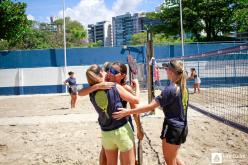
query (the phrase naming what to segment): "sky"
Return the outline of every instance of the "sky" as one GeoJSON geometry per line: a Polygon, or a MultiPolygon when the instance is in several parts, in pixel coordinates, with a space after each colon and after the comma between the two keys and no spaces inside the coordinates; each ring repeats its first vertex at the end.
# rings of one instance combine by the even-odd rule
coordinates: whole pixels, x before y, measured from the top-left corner
{"type": "MultiPolygon", "coordinates": [[[[111,21],[111,18],[114,16],[124,14],[127,12],[135,13],[136,12],[141,12],[154,11],[156,7],[157,7],[165,0],[65,0],[66,16],[70,17],[74,20],[76,20],[86,26],[86,25],[94,23],[105,20],[111,21]]],[[[26,13],[29,19],[34,20],[41,22],[49,22],[49,17],[52,16],[62,17],[62,11],[63,7],[62,0],[16,0],[27,3],[27,9],[26,13]]]]}

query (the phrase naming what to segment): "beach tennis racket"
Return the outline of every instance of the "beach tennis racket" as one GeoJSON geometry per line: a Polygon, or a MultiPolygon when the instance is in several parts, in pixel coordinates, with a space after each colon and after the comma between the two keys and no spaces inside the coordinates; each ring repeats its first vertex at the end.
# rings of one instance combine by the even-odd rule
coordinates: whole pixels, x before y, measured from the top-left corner
{"type": "Polygon", "coordinates": [[[108,106],[108,97],[105,91],[98,91],[95,96],[95,101],[98,107],[102,108],[101,109],[105,114],[108,120],[110,118],[107,112],[108,106]]]}
{"type": "Polygon", "coordinates": [[[132,55],[129,54],[127,60],[128,60],[128,64],[130,69],[131,75],[131,79],[133,79],[137,78],[138,70],[137,64],[135,59],[134,59],[132,55]]]}
{"type": "Polygon", "coordinates": [[[143,153],[142,140],[138,140],[138,148],[137,152],[138,158],[138,165],[142,165],[143,163],[143,153]]]}

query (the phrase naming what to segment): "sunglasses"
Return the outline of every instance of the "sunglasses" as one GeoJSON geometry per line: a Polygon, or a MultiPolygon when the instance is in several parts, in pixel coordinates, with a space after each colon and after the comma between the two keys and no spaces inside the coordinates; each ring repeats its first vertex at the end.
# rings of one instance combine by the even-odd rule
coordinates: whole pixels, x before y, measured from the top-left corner
{"type": "Polygon", "coordinates": [[[115,69],[112,67],[110,67],[109,70],[110,73],[114,75],[116,75],[120,73],[120,72],[115,69]]]}

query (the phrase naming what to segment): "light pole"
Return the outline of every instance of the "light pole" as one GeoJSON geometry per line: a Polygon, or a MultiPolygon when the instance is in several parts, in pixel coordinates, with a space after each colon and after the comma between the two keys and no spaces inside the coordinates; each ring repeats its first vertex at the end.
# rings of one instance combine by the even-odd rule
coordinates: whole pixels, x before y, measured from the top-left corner
{"type": "Polygon", "coordinates": [[[180,18],[181,32],[181,42],[182,52],[182,56],[184,56],[184,34],[183,25],[182,10],[182,0],[179,0],[180,12],[180,18]]]}
{"type": "MultiPolygon", "coordinates": [[[[67,61],[66,46],[66,32],[65,17],[65,0],[62,0],[63,4],[63,31],[64,45],[64,75],[66,79],[67,69],[67,61]]],[[[66,87],[66,91],[65,91],[67,94],[67,85],[66,87]]]]}

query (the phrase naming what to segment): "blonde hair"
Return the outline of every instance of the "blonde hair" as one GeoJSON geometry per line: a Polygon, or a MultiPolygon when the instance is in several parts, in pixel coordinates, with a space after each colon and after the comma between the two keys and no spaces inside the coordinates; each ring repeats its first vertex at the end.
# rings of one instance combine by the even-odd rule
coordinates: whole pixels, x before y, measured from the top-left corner
{"type": "Polygon", "coordinates": [[[87,70],[86,73],[87,80],[90,86],[94,85],[103,81],[102,76],[100,74],[101,70],[102,71],[101,67],[96,64],[91,65],[87,70]]]}
{"type": "Polygon", "coordinates": [[[170,68],[171,66],[173,73],[174,71],[175,76],[172,81],[177,85],[181,87],[180,88],[183,96],[184,95],[186,91],[187,93],[186,77],[186,72],[184,70],[184,65],[182,61],[177,60],[174,60],[170,61],[170,68]]]}

